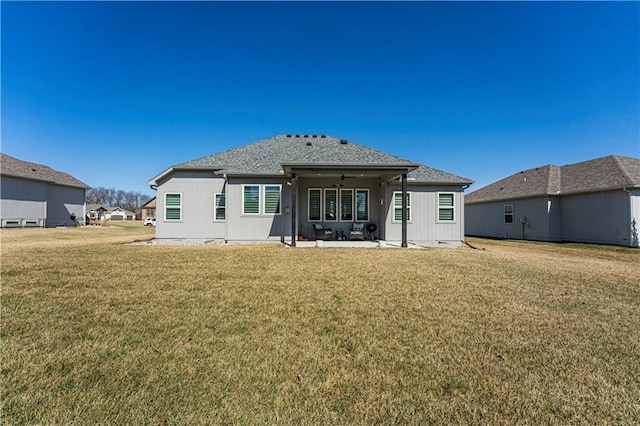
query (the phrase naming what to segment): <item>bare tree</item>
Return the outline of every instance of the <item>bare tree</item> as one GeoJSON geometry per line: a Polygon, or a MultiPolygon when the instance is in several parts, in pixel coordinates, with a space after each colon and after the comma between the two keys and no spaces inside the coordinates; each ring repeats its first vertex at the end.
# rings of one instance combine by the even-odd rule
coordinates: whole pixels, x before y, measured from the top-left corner
{"type": "Polygon", "coordinates": [[[87,204],[100,204],[109,207],[120,207],[134,212],[137,209],[143,204],[147,202],[151,197],[138,191],[127,191],[119,189],[102,187],[96,187],[88,190],[86,194],[86,200],[87,204]]]}

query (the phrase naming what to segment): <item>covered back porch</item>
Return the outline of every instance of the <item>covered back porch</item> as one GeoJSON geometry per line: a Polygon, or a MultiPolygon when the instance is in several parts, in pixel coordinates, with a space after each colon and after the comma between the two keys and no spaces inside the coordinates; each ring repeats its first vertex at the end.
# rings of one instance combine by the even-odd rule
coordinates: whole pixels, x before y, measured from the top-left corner
{"type": "Polygon", "coordinates": [[[304,245],[313,242],[313,246],[350,242],[372,243],[376,247],[380,246],[379,240],[384,240],[385,232],[385,221],[391,201],[387,199],[386,188],[387,183],[400,180],[402,189],[402,236],[401,247],[407,247],[407,174],[420,165],[416,163],[401,162],[375,164],[369,163],[341,164],[294,163],[282,165],[288,179],[287,184],[291,186],[290,196],[292,241],[291,246],[304,245]]]}

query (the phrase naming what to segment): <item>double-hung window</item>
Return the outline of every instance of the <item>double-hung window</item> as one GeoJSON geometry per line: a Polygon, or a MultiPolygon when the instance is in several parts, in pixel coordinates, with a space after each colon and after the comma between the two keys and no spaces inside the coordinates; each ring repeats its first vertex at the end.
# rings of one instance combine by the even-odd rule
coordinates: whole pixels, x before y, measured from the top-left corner
{"type": "Polygon", "coordinates": [[[506,204],[508,205],[504,205],[504,223],[507,224],[513,224],[514,216],[513,208],[513,204],[506,204]]]}
{"type": "Polygon", "coordinates": [[[369,189],[356,189],[356,221],[369,221],[369,189]]]}
{"type": "MultiPolygon", "coordinates": [[[[393,192],[394,202],[394,222],[402,222],[402,192],[393,192]]],[[[407,221],[411,221],[411,193],[407,192],[406,196],[407,201],[406,206],[407,204],[407,221]]]]}
{"type": "Polygon", "coordinates": [[[313,188],[308,190],[308,221],[321,221],[321,196],[322,190],[320,189],[313,188]]]}
{"type": "Polygon", "coordinates": [[[215,221],[224,221],[226,218],[226,198],[225,193],[215,193],[215,221]]]}
{"type": "Polygon", "coordinates": [[[353,189],[340,189],[340,221],[353,221],[353,189]]]}
{"type": "Polygon", "coordinates": [[[165,193],[165,220],[170,221],[181,221],[182,217],[181,213],[182,209],[181,194],[179,193],[165,193]]]}
{"type": "Polygon", "coordinates": [[[437,208],[438,212],[438,222],[455,222],[455,193],[438,193],[437,196],[438,200],[438,204],[437,208]]]}

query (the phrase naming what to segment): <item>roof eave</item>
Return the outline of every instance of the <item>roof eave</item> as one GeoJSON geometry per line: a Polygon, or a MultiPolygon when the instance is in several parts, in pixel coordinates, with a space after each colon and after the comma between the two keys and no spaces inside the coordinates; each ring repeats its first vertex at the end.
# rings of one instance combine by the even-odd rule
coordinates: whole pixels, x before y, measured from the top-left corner
{"type": "Polygon", "coordinates": [[[172,166],[151,179],[146,183],[151,187],[158,186],[158,181],[173,173],[177,171],[206,171],[217,172],[223,169],[220,167],[184,167],[172,166]]]}
{"type": "Polygon", "coordinates": [[[481,204],[501,202],[507,201],[546,197],[559,196],[563,194],[557,193],[543,193],[523,195],[508,197],[496,198],[477,200],[479,201],[471,200],[467,200],[466,196],[473,194],[474,193],[470,193],[465,196],[465,204],[481,204]]]}
{"type": "Polygon", "coordinates": [[[42,178],[27,176],[9,172],[9,173],[3,171],[0,175],[16,178],[32,180],[62,186],[81,189],[90,189],[92,187],[79,180],[80,184],[74,184],[58,182],[54,181],[54,180],[42,178]]]}
{"type": "Polygon", "coordinates": [[[558,195],[575,195],[587,193],[601,192],[610,191],[629,189],[633,188],[634,189],[640,189],[640,184],[627,184],[623,185],[618,185],[609,187],[597,188],[592,188],[580,190],[570,191],[561,191],[558,195]]]}

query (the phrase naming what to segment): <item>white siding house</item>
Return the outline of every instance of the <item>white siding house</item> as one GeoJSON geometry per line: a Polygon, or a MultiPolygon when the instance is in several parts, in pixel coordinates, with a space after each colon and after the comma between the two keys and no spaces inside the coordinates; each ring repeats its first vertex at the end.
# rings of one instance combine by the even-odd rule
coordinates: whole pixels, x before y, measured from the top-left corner
{"type": "Polygon", "coordinates": [[[23,161],[5,154],[0,154],[0,219],[2,227],[37,227],[70,226],[84,223],[85,213],[85,193],[89,186],[66,173],[54,170],[45,165],[23,161]]]}
{"type": "Polygon", "coordinates": [[[172,166],[149,181],[149,185],[156,190],[156,238],[167,241],[204,243],[210,241],[243,242],[278,241],[296,245],[297,240],[313,240],[317,238],[316,226],[331,229],[324,237],[339,240],[349,238],[351,231],[360,224],[370,226],[367,238],[384,240],[405,246],[409,243],[437,246],[459,246],[463,236],[464,223],[463,192],[473,181],[384,153],[346,140],[324,135],[280,135],[234,149],[172,166]],[[402,193],[406,194],[407,204],[403,205],[402,193]]]}
{"type": "Polygon", "coordinates": [[[467,235],[489,237],[549,241],[566,241],[639,247],[640,195],[640,159],[620,156],[609,156],[588,161],[562,166],[549,165],[520,172],[466,195],[465,199],[466,221],[465,231],[467,235]]]}

